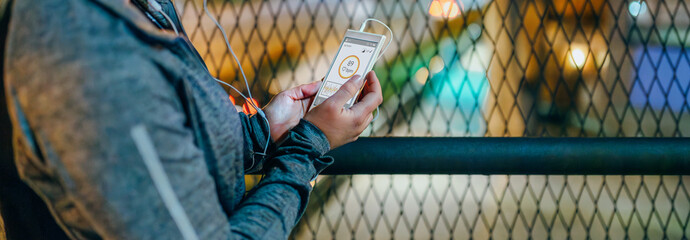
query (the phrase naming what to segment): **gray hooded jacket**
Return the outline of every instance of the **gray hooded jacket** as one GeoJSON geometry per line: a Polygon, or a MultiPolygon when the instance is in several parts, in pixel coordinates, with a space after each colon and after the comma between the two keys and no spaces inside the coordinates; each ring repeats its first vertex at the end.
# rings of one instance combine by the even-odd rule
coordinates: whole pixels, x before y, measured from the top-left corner
{"type": "MultiPolygon", "coordinates": [[[[316,127],[305,121],[296,126],[280,146],[271,146],[271,155],[265,160],[252,154],[262,150],[267,130],[262,120],[237,113],[226,92],[213,79],[187,38],[158,29],[171,27],[159,15],[126,0],[20,0],[13,3],[6,50],[5,87],[13,128],[16,163],[21,178],[44,199],[56,220],[70,238],[81,239],[182,239],[181,231],[166,206],[130,133],[136,126],[144,126],[181,205],[199,239],[285,239],[304,211],[311,188],[308,182],[333,161],[324,155],[329,149],[328,140],[316,127]],[[245,193],[244,176],[246,172],[261,172],[266,176],[251,192],[245,193]]],[[[179,22],[169,0],[159,0],[166,12],[179,22]]]]}

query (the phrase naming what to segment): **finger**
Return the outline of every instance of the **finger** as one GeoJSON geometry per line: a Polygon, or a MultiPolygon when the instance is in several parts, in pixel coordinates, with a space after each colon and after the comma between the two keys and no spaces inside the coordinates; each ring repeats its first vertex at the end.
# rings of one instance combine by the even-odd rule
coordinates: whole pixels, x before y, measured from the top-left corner
{"type": "Polygon", "coordinates": [[[320,82],[312,82],[314,83],[300,85],[298,86],[285,91],[285,95],[286,93],[291,99],[296,100],[301,100],[303,99],[312,97],[317,93],[320,86],[320,82]]]}
{"type": "Polygon", "coordinates": [[[369,88],[370,88],[369,85],[370,85],[368,79],[368,73],[365,79],[364,86],[362,88],[362,93],[358,95],[357,102],[361,101],[362,97],[363,98],[365,94],[366,95],[365,93],[370,91],[369,88]]]}
{"type": "Polygon", "coordinates": [[[382,91],[379,80],[373,71],[367,75],[367,80],[365,89],[362,93],[362,99],[353,106],[351,110],[357,114],[370,114],[381,104],[382,100],[382,91]]]}
{"type": "Polygon", "coordinates": [[[356,75],[342,85],[338,91],[328,99],[325,101],[329,104],[334,104],[337,106],[343,106],[351,99],[355,96],[360,89],[363,79],[358,75],[356,75]]]}
{"type": "Polygon", "coordinates": [[[299,86],[298,89],[300,93],[297,99],[300,100],[308,98],[310,98],[316,95],[320,87],[321,81],[316,81],[318,82],[312,82],[312,83],[299,86]]]}
{"type": "Polygon", "coordinates": [[[374,71],[370,71],[366,76],[366,78],[363,89],[362,90],[362,94],[359,95],[358,100],[359,101],[361,101],[367,94],[367,93],[371,92],[375,90],[374,87],[379,87],[380,89],[380,84],[375,84],[380,81],[379,80],[374,71]]]}
{"type": "Polygon", "coordinates": [[[379,80],[377,76],[374,71],[371,71],[367,74],[366,79],[363,93],[366,93],[362,95],[365,95],[369,92],[376,91],[376,89],[380,89],[381,87],[379,80]]]}

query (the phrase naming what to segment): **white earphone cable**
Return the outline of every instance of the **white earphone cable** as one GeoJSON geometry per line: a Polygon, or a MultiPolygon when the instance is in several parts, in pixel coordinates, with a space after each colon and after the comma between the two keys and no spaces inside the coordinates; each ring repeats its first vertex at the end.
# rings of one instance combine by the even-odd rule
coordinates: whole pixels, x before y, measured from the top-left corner
{"type": "MultiPolygon", "coordinates": [[[[382,25],[387,29],[390,34],[390,37],[386,45],[377,57],[374,62],[378,62],[380,59],[388,49],[394,37],[394,34],[390,27],[381,21],[377,19],[372,18],[368,18],[364,20],[364,21],[361,25],[359,31],[363,33],[369,21],[373,21],[378,23],[382,25]]],[[[377,120],[380,114],[380,110],[378,106],[377,105],[376,112],[376,113],[372,121],[373,122],[377,120]]]]}
{"type": "Polygon", "coordinates": [[[151,8],[155,11],[161,14],[171,26],[176,35],[179,35],[179,31],[178,31],[177,27],[170,17],[164,12],[161,5],[157,1],[153,0],[148,0],[148,3],[151,8]]]}
{"type": "Polygon", "coordinates": [[[361,25],[359,31],[363,33],[369,21],[373,21],[378,23],[382,25],[387,29],[390,34],[390,37],[386,45],[375,60],[375,62],[379,62],[378,61],[388,49],[390,45],[393,40],[394,36],[393,32],[390,27],[383,22],[377,19],[371,18],[367,18],[361,25]]]}
{"type": "MultiPolygon", "coordinates": [[[[254,108],[261,117],[263,117],[269,127],[268,135],[264,151],[261,155],[266,156],[269,144],[271,139],[270,134],[270,124],[264,112],[254,103],[249,84],[246,75],[238,58],[230,44],[226,31],[220,24],[211,14],[208,8],[208,0],[204,0],[202,5],[207,16],[216,26],[222,34],[226,46],[236,63],[244,81],[249,97],[246,96],[234,86],[218,79],[214,78],[215,81],[229,87],[240,95],[250,105],[254,108]]],[[[359,31],[363,33],[369,21],[377,22],[386,28],[390,34],[390,37],[385,46],[376,58],[375,62],[379,61],[388,49],[394,38],[394,33],[388,25],[377,19],[367,17],[361,25],[359,31]]],[[[155,10],[163,15],[170,24],[177,36],[179,35],[179,31],[171,19],[162,9],[161,5],[154,0],[148,0],[150,6],[155,10]]],[[[377,107],[375,116],[372,121],[372,122],[377,120],[380,114],[380,109],[377,107]]],[[[254,167],[254,161],[251,166],[254,167]]]]}
{"type": "MultiPolygon", "coordinates": [[[[230,44],[225,30],[215,18],[213,17],[208,9],[208,0],[204,0],[203,4],[204,10],[209,19],[211,19],[222,34],[227,48],[233,57],[236,63],[244,81],[246,89],[247,89],[249,98],[235,87],[227,83],[215,78],[212,78],[217,82],[229,87],[240,95],[250,105],[256,110],[257,114],[265,120],[268,130],[268,134],[263,153],[255,153],[266,157],[271,138],[270,124],[263,110],[256,105],[253,100],[254,99],[251,92],[246,75],[238,58],[230,44]]],[[[179,35],[179,31],[177,27],[170,17],[164,12],[161,5],[154,0],[148,0],[149,5],[152,9],[161,14],[172,27],[176,35],[179,35]]],[[[252,157],[252,164],[249,169],[255,166],[255,161],[252,157]]]]}
{"type": "MultiPolygon", "coordinates": [[[[227,48],[233,57],[243,78],[248,93],[249,99],[244,95],[237,89],[233,86],[229,84],[214,78],[214,80],[220,83],[230,87],[244,98],[246,102],[254,108],[261,117],[265,120],[268,127],[268,135],[263,153],[256,153],[264,156],[268,155],[267,154],[268,147],[270,143],[271,137],[270,124],[264,112],[253,102],[253,98],[249,84],[246,75],[238,58],[230,44],[228,38],[227,34],[225,30],[220,24],[211,14],[208,8],[208,0],[204,0],[203,5],[204,10],[208,18],[214,23],[221,33],[225,42],[227,48]]],[[[253,161],[252,168],[255,164],[253,161]]]]}

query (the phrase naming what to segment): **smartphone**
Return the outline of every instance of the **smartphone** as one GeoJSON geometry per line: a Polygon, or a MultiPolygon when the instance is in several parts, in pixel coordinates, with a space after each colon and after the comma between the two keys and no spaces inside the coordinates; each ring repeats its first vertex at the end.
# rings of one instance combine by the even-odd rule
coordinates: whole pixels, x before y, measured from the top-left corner
{"type": "MultiPolygon", "coordinates": [[[[326,76],[309,110],[310,110],[322,103],[340,89],[343,84],[355,75],[365,77],[365,74],[371,71],[380,52],[386,37],[382,35],[351,30],[347,30],[345,36],[326,76]]],[[[350,108],[358,97],[361,91],[361,88],[354,97],[345,104],[345,108],[350,108]]]]}

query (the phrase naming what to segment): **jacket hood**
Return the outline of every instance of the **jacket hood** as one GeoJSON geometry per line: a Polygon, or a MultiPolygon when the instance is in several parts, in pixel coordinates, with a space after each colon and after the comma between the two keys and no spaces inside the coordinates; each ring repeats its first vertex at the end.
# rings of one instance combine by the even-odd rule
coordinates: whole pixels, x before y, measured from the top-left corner
{"type": "MultiPolygon", "coordinates": [[[[161,31],[155,25],[151,23],[151,19],[146,19],[147,13],[160,23],[167,23],[162,15],[148,6],[147,0],[90,0],[113,12],[114,14],[119,16],[140,31],[144,33],[149,37],[164,42],[172,42],[177,36],[168,32],[161,31]],[[162,21],[157,18],[162,18],[162,21]]],[[[179,21],[170,0],[155,0],[163,6],[164,11],[175,21],[179,24],[179,21]],[[174,13],[169,13],[168,11],[172,11],[174,13]]],[[[166,28],[171,26],[167,24],[163,26],[164,27],[166,28]]]]}

